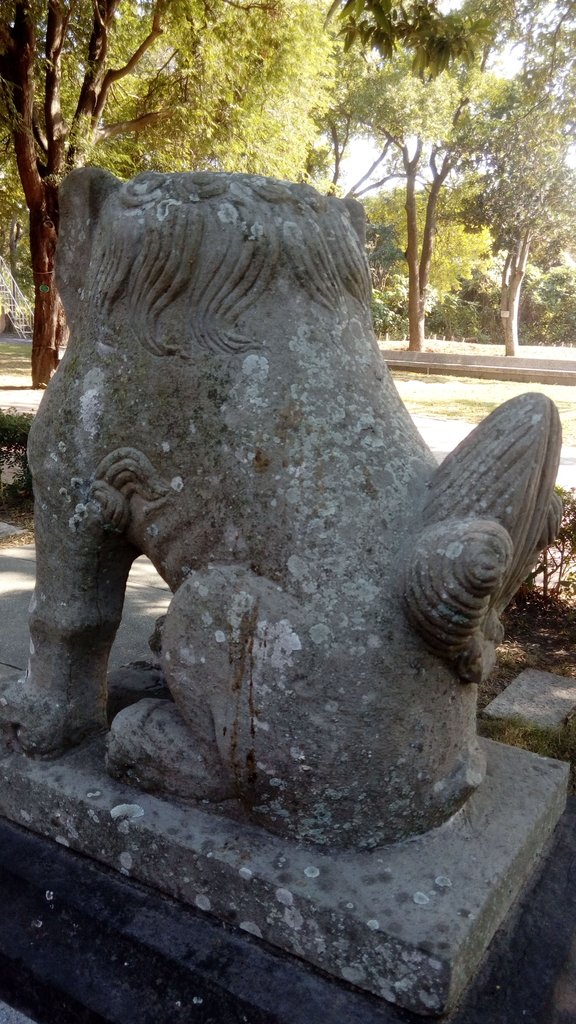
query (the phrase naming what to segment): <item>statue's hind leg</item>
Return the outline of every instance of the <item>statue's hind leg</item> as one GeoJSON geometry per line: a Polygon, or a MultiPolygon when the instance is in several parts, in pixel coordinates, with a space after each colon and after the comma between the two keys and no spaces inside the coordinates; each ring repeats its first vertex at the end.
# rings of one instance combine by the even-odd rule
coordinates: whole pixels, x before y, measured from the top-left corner
{"type": "Polygon", "coordinates": [[[121,712],[112,722],[108,752],[108,769],[113,775],[152,791],[170,792],[183,798],[219,801],[235,797],[250,805],[258,800],[257,761],[268,758],[270,744],[274,745],[274,757],[282,757],[278,735],[270,732],[272,722],[279,720],[285,693],[284,680],[301,645],[292,625],[301,613],[298,604],[280,587],[242,567],[218,566],[192,574],[174,595],[163,631],[162,655],[165,678],[175,701],[143,700],[121,712]]]}

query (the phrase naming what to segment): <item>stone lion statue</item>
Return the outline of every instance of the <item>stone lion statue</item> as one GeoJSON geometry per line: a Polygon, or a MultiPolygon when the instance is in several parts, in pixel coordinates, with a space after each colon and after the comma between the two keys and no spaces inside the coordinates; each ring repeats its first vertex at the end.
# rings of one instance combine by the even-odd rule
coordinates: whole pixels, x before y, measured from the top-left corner
{"type": "Polygon", "coordinates": [[[6,692],[0,712],[30,756],[53,756],[103,729],[107,656],[121,617],[126,580],[133,560],[145,552],[174,593],[162,637],[162,669],[173,700],[143,699],[115,716],[108,739],[108,770],[138,787],[214,807],[285,836],[335,847],[370,847],[425,831],[447,819],[481,781],[484,769],[475,731],[476,685],[490,668],[501,633],[498,616],[558,524],[559,506],[553,491],[561,440],[557,412],[543,396],[529,393],[497,410],[438,468],[401,401],[379,352],[371,325],[369,272],[364,252],[362,211],[356,203],[320,195],[311,188],[247,175],[146,173],[125,184],[100,169],[73,171],[62,187],[58,280],[71,328],[70,344],[31,430],[30,453],[37,508],[37,583],[31,610],[31,654],[27,678],[6,692]]]}

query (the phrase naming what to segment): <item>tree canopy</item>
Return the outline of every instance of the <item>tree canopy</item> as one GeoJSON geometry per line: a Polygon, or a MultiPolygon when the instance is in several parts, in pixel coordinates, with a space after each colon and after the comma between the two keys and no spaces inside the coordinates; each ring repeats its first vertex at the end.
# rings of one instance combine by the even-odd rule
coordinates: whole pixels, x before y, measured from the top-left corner
{"type": "Polygon", "coordinates": [[[400,48],[412,53],[412,72],[434,77],[456,62],[472,64],[483,47],[494,36],[494,22],[488,13],[469,8],[443,13],[436,0],[409,0],[403,3],[395,3],[390,0],[334,0],[328,12],[328,19],[337,17],[346,50],[358,43],[365,51],[376,50],[383,58],[390,59],[400,48]]]}
{"type": "Polygon", "coordinates": [[[304,174],[308,154],[317,132],[316,120],[331,82],[327,63],[331,44],[323,29],[325,7],[319,0],[95,0],[91,3],[68,0],[5,0],[0,18],[0,128],[14,158],[30,216],[30,239],[36,291],[33,357],[33,384],[43,386],[56,366],[61,312],[53,280],[53,259],[58,230],[58,184],[73,166],[96,162],[125,177],[144,169],[224,168],[299,178],[304,174]]]}

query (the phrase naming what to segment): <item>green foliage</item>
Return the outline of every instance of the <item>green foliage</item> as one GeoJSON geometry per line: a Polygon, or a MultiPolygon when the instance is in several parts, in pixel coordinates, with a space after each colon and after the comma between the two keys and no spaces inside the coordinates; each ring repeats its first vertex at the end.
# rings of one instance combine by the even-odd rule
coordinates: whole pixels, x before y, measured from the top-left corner
{"type": "Polygon", "coordinates": [[[464,299],[458,294],[448,293],[431,311],[428,317],[428,331],[433,336],[451,339],[472,339],[476,341],[481,340],[481,334],[479,312],[476,303],[464,299]]]}
{"type": "Polygon", "coordinates": [[[407,304],[408,300],[408,287],[407,278],[401,274],[394,274],[389,276],[385,290],[374,289],[372,296],[372,313],[374,329],[377,336],[390,335],[394,338],[402,338],[407,336],[408,332],[407,304]]]}
{"type": "Polygon", "coordinates": [[[32,491],[32,482],[27,459],[27,444],[30,427],[33,418],[32,414],[19,413],[11,409],[5,412],[0,410],[0,500],[7,504],[31,495],[32,491]]]}
{"type": "Polygon", "coordinates": [[[412,67],[414,72],[421,75],[437,76],[456,61],[472,64],[480,50],[493,35],[493,29],[489,18],[460,11],[441,14],[436,0],[410,0],[406,3],[394,3],[389,0],[334,0],[328,14],[329,19],[337,13],[346,50],[357,43],[366,51],[375,49],[383,58],[390,59],[400,46],[411,51],[413,55],[412,67]]]}
{"type": "Polygon", "coordinates": [[[387,279],[392,269],[404,260],[403,253],[398,246],[396,231],[391,224],[368,223],[366,230],[366,248],[374,287],[380,290],[385,288],[387,279]]]}
{"type": "Polygon", "coordinates": [[[563,511],[558,537],[542,553],[537,565],[529,577],[528,585],[539,589],[545,599],[576,598],[576,489],[566,490],[559,487],[555,489],[562,499],[563,511]]]}
{"type": "MultiPolygon", "coordinates": [[[[308,153],[318,134],[316,118],[325,105],[333,83],[332,40],[324,30],[325,0],[267,0],[260,2],[217,0],[118,0],[117,13],[108,31],[106,64],[97,72],[101,79],[111,73],[117,76],[96,119],[89,108],[79,114],[79,101],[90,75],[89,46],[94,24],[94,4],[64,0],[60,6],[65,17],[65,35],[61,59],[60,101],[62,117],[57,121],[66,145],[66,169],[94,162],[125,178],[147,169],[169,170],[218,169],[254,172],[294,178],[304,177],[308,153]],[[151,29],[154,13],[161,28],[153,42],[133,61],[151,29]]],[[[35,85],[39,140],[46,131],[43,114],[47,67],[44,52],[48,3],[39,1],[33,7],[37,40],[35,85]]],[[[0,128],[9,132],[14,126],[9,89],[0,87],[0,128]]],[[[46,154],[39,144],[39,156],[43,160],[46,154]]]]}
{"type": "Polygon", "coordinates": [[[534,345],[571,346],[576,343],[576,265],[571,259],[565,259],[561,264],[553,266],[544,272],[532,267],[527,280],[523,308],[523,322],[522,335],[525,342],[534,345]]]}
{"type": "Polygon", "coordinates": [[[204,169],[238,171],[301,179],[318,133],[315,119],[326,103],[332,81],[330,38],[323,32],[322,5],[316,2],[276,0],[268,4],[230,5],[218,0],[209,5],[197,2],[171,5],[169,27],[160,41],[110,99],[106,119],[113,125],[133,121],[152,108],[161,114],[144,133],[95,136],[99,161],[124,178],[144,169],[177,170],[204,169]]]}
{"type": "MultiPolygon", "coordinates": [[[[430,275],[430,296],[427,303],[429,309],[438,311],[437,321],[454,318],[458,304],[453,294],[459,290],[463,282],[474,274],[481,275],[487,272],[493,261],[490,254],[491,238],[487,230],[469,230],[452,217],[450,190],[446,190],[440,201],[436,236],[430,275]]],[[[404,255],[407,242],[404,188],[381,192],[376,196],[365,200],[364,204],[369,220],[367,232],[369,260],[371,264],[374,287],[382,290],[385,286],[385,269],[393,266],[395,273],[407,274],[404,255]],[[384,261],[379,271],[377,260],[384,261]],[[378,248],[376,240],[380,235],[381,239],[378,248]]],[[[419,229],[422,233],[426,214],[426,193],[424,189],[417,197],[417,213],[419,229]]],[[[445,335],[470,336],[475,332],[446,329],[431,324],[431,329],[445,335]]],[[[470,308],[467,314],[463,309],[457,316],[467,321],[474,315],[470,308]]],[[[463,300],[469,307],[472,300],[463,300]]]]}
{"type": "Polygon", "coordinates": [[[483,344],[496,344],[500,343],[501,329],[499,311],[500,288],[499,283],[499,269],[495,260],[487,268],[483,261],[471,269],[470,276],[460,281],[457,289],[441,296],[439,301],[432,309],[429,315],[429,325],[430,333],[439,337],[462,339],[467,338],[483,344]]]}

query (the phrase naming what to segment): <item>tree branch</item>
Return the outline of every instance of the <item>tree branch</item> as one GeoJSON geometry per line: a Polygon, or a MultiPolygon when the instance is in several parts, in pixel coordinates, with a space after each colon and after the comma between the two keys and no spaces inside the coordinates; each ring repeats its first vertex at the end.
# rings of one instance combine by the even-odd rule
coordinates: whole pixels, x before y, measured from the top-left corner
{"type": "Polygon", "coordinates": [[[346,194],[346,198],[358,198],[368,192],[381,187],[389,181],[399,179],[404,177],[404,175],[397,172],[385,176],[377,181],[370,184],[363,189],[359,190],[360,191],[351,190],[346,194]]]}
{"type": "Polygon", "coordinates": [[[95,138],[99,141],[105,141],[119,136],[119,135],[142,131],[149,126],[158,122],[170,114],[170,110],[165,109],[144,114],[136,118],[120,122],[96,129],[95,138]]]}
{"type": "Polygon", "coordinates": [[[159,36],[163,34],[163,29],[161,25],[161,17],[163,5],[158,1],[154,8],[152,20],[152,28],[146,37],[125,65],[121,68],[108,70],[105,75],[99,91],[95,108],[92,117],[93,127],[97,124],[101,116],[107,101],[110,87],[131,73],[159,36]]]}
{"type": "Polygon", "coordinates": [[[252,2],[252,1],[245,4],[240,3],[239,0],[222,0],[226,5],[242,11],[249,11],[255,9],[264,11],[268,13],[274,13],[277,9],[277,4],[273,2],[252,2]]]}
{"type": "Polygon", "coordinates": [[[59,175],[64,167],[64,140],[66,133],[66,126],[62,117],[60,91],[61,73],[61,53],[64,40],[65,20],[60,0],[49,0],[45,48],[46,61],[44,111],[47,146],[47,159],[49,173],[59,175]]]}
{"type": "Polygon", "coordinates": [[[359,192],[360,187],[367,181],[376,169],[384,160],[392,144],[389,138],[382,151],[366,172],[347,193],[348,196],[353,196],[356,194],[364,194],[365,190],[359,192]]]}

